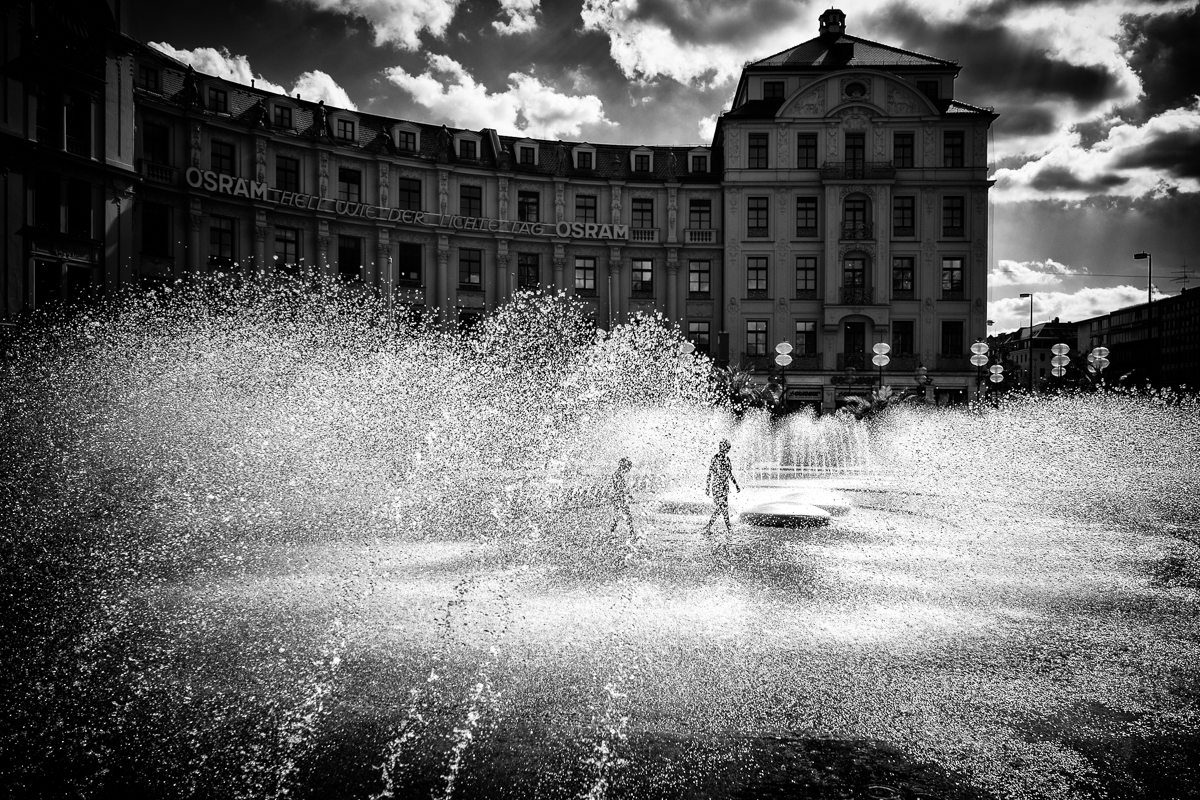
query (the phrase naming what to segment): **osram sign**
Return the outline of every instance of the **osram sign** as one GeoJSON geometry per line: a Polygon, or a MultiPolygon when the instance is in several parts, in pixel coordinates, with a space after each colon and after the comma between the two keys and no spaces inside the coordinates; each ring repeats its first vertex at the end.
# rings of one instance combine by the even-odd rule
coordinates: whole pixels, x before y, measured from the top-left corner
{"type": "Polygon", "coordinates": [[[443,214],[399,209],[278,190],[261,183],[191,167],[186,170],[185,177],[189,186],[231,196],[264,201],[291,208],[332,213],[340,216],[462,230],[582,239],[628,240],[628,225],[560,222],[552,226],[548,224],[443,214]]]}

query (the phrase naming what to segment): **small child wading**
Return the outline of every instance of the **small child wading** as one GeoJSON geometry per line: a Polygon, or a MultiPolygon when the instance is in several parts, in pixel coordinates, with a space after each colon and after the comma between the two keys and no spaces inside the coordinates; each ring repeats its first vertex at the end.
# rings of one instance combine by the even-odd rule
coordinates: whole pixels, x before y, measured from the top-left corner
{"type": "Polygon", "coordinates": [[[611,489],[613,502],[615,506],[615,515],[610,530],[610,534],[615,534],[620,521],[624,519],[628,525],[631,540],[636,538],[630,506],[632,495],[626,480],[626,476],[632,466],[632,461],[628,458],[622,458],[618,463],[617,468],[612,477],[611,489]]]}
{"type": "Polygon", "coordinates": [[[718,452],[712,459],[706,479],[706,495],[712,496],[716,505],[713,513],[703,531],[705,535],[711,534],[713,525],[719,515],[723,516],[726,526],[727,534],[731,534],[731,528],[728,505],[729,485],[731,481],[740,493],[740,488],[733,474],[731,462],[727,455],[732,446],[728,440],[722,440],[719,446],[718,452]]]}

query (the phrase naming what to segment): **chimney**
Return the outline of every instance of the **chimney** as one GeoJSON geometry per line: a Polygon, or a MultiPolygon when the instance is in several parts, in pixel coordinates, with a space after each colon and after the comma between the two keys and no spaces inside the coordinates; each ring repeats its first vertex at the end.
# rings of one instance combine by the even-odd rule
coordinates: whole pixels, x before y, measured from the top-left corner
{"type": "Polygon", "coordinates": [[[845,33],[845,23],[846,17],[845,13],[838,9],[827,9],[819,18],[819,33],[822,38],[834,39],[845,33]]]}

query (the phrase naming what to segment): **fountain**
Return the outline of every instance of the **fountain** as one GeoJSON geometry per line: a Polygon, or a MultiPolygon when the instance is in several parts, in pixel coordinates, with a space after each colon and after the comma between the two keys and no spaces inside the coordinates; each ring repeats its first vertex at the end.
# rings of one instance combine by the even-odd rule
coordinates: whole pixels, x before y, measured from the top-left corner
{"type": "Polygon", "coordinates": [[[188,285],[38,324],[8,343],[0,389],[5,454],[3,630],[4,714],[0,716],[0,787],[7,796],[310,798],[629,797],[767,795],[957,798],[1180,796],[1196,779],[1200,577],[1200,435],[1195,397],[1115,393],[1010,399],[992,408],[895,408],[868,425],[843,418],[739,419],[712,404],[703,358],[677,358],[678,333],[649,318],[597,335],[568,298],[521,297],[467,337],[419,324],[397,331],[387,308],[336,288],[188,285]],[[729,438],[742,492],[731,497],[735,511],[796,494],[825,501],[829,524],[792,537],[737,523],[728,553],[702,539],[704,472],[720,438],[729,438]],[[619,458],[629,456],[639,542],[611,540],[605,483],[619,458]]]}

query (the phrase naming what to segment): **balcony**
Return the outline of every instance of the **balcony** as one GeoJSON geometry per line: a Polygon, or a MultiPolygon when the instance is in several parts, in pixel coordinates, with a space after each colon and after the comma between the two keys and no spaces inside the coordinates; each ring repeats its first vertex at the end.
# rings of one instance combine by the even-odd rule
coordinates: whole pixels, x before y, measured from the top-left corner
{"type": "Polygon", "coordinates": [[[143,159],[140,162],[140,170],[142,175],[149,180],[160,183],[169,184],[175,184],[177,172],[175,168],[154,163],[143,159]]]}
{"type": "Polygon", "coordinates": [[[841,304],[846,305],[869,305],[873,304],[873,289],[869,288],[843,288],[841,292],[841,304]]]}
{"type": "Polygon", "coordinates": [[[788,365],[787,370],[820,370],[822,367],[822,358],[820,354],[798,354],[793,351],[792,355],[792,362],[788,365]]]}
{"type": "Polygon", "coordinates": [[[776,366],[773,360],[773,354],[766,354],[743,352],[741,355],[741,368],[748,370],[766,371],[776,366]]]}
{"type": "Polygon", "coordinates": [[[862,180],[891,179],[895,177],[895,168],[891,162],[870,162],[853,160],[855,161],[827,162],[818,170],[822,180],[862,180]]]}
{"type": "Polygon", "coordinates": [[[901,288],[903,289],[892,288],[892,300],[910,300],[915,299],[915,291],[911,288],[901,288]]]}
{"type": "Polygon", "coordinates": [[[641,243],[657,243],[659,240],[659,230],[656,228],[631,228],[629,232],[630,236],[630,241],[641,243]]]}
{"type": "Polygon", "coordinates": [[[685,229],[685,244],[714,244],[718,242],[717,233],[716,229],[685,229]]]}
{"type": "Polygon", "coordinates": [[[944,238],[960,238],[965,236],[965,229],[961,226],[944,226],[942,234],[944,238]]]}
{"type": "Polygon", "coordinates": [[[915,237],[915,226],[908,225],[910,226],[894,226],[893,232],[893,236],[898,238],[901,237],[915,237]]]}
{"type": "Polygon", "coordinates": [[[798,227],[796,231],[796,238],[816,238],[818,235],[818,228],[814,227],[798,227]]]}
{"type": "Polygon", "coordinates": [[[961,289],[942,289],[941,296],[941,300],[965,300],[965,292],[961,289]]]}
{"type": "Polygon", "coordinates": [[[873,225],[869,223],[850,223],[844,222],[841,226],[841,240],[870,240],[874,238],[873,233],[873,225]]]}
{"type": "Polygon", "coordinates": [[[914,354],[898,354],[894,351],[889,354],[891,360],[885,368],[885,374],[887,371],[898,372],[913,372],[920,364],[920,360],[918,356],[914,354]]]}
{"type": "Polygon", "coordinates": [[[65,142],[67,152],[73,155],[84,157],[91,157],[89,142],[85,139],[75,137],[68,135],[65,142]]]}

